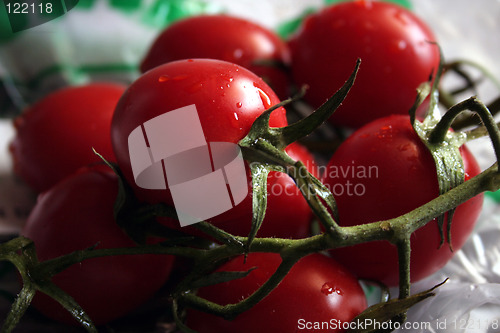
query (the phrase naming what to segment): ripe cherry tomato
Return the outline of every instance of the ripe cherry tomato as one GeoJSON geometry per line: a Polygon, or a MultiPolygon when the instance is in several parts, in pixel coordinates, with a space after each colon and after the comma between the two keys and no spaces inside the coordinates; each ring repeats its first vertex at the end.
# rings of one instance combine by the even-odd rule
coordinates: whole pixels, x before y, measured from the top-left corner
{"type": "MultiPolygon", "coordinates": [[[[133,130],[152,118],[177,109],[195,104],[206,142],[224,142],[237,143],[247,134],[254,120],[265,110],[280,102],[275,94],[263,80],[243,67],[225,61],[205,59],[192,59],[172,62],[157,67],[145,73],[130,86],[118,103],[112,123],[112,141],[118,164],[127,180],[134,189],[139,199],[151,203],[165,202],[172,203],[168,191],[143,189],[136,185],[132,172],[128,146],[128,137],[133,130]]],[[[284,108],[280,108],[271,115],[270,125],[274,127],[285,126],[287,122],[284,108]]],[[[241,204],[227,212],[217,216],[225,220],[239,216],[238,209],[241,204]]],[[[191,124],[185,124],[185,130],[189,131],[191,124]]]]}
{"type": "Polygon", "coordinates": [[[57,182],[75,171],[79,168],[93,162],[97,162],[101,159],[91,150],[93,148],[111,162],[115,160],[110,139],[110,125],[115,106],[126,87],[122,85],[113,83],[94,83],[88,85],[64,88],[47,96],[30,107],[14,121],[17,133],[10,147],[14,162],[14,171],[34,189],[39,192],[45,191],[57,182]]]}
{"type": "MultiPolygon", "coordinates": [[[[84,169],[64,179],[48,191],[41,194],[37,203],[32,212],[22,233],[26,237],[34,241],[39,260],[44,261],[79,250],[83,250],[93,246],[97,249],[131,247],[135,246],[134,242],[119,228],[113,217],[113,207],[117,193],[118,185],[116,176],[106,166],[106,170],[98,169],[84,169]]],[[[126,314],[150,298],[163,284],[169,276],[173,260],[173,256],[159,255],[124,255],[89,259],[71,266],[53,277],[53,282],[76,300],[97,326],[103,324],[126,314]]],[[[33,305],[41,312],[50,318],[67,323],[76,323],[69,313],[53,300],[44,294],[38,292],[33,301],[33,305]]]]}
{"type": "MultiPolygon", "coordinates": [[[[277,287],[263,300],[231,321],[227,321],[220,317],[193,310],[188,310],[187,321],[188,326],[201,333],[258,332],[296,332],[302,330],[310,332],[339,332],[343,330],[336,327],[349,322],[366,308],[367,304],[362,288],[352,274],[332,259],[320,254],[313,254],[301,259],[277,287]]],[[[255,267],[247,277],[199,289],[198,295],[211,301],[222,305],[236,303],[249,296],[273,274],[281,260],[279,254],[265,253],[250,253],[245,261],[244,257],[238,257],[223,265],[216,271],[246,271],[255,267]]]]}
{"type": "Polygon", "coordinates": [[[169,26],[159,35],[147,54],[141,65],[142,72],[171,61],[194,58],[206,58],[222,60],[237,64],[250,70],[265,80],[281,98],[287,98],[289,94],[288,89],[289,81],[288,76],[284,70],[272,63],[280,63],[288,66],[290,62],[290,56],[287,44],[283,41],[273,32],[262,26],[244,19],[225,15],[201,15],[178,21],[169,26]]]}
{"type": "Polygon", "coordinates": [[[439,66],[439,51],[437,45],[430,43],[436,40],[431,30],[411,12],[397,5],[382,1],[356,0],[332,5],[319,12],[308,17],[299,31],[289,42],[292,56],[292,75],[296,84],[306,84],[310,87],[304,98],[315,107],[319,106],[341,86],[349,76],[358,57],[362,62],[354,85],[343,103],[330,119],[333,123],[344,126],[359,127],[375,119],[392,114],[407,114],[416,97],[416,89],[423,82],[428,81],[430,75],[439,66]]]}
{"type": "MultiPolygon", "coordinates": [[[[334,154],[327,167],[324,182],[330,189],[336,199],[339,216],[339,224],[343,226],[353,226],[397,217],[414,209],[437,197],[439,192],[435,163],[429,151],[414,131],[408,116],[393,115],[372,122],[359,129],[342,144],[334,154]]],[[[337,249],[330,251],[335,258],[362,278],[379,280],[388,285],[396,285],[398,281],[398,264],[396,247],[385,241],[378,241],[337,249]]],[[[417,281],[428,276],[442,267],[454,254],[446,243],[440,247],[440,237],[435,219],[411,235],[411,280],[417,281]]],[[[483,196],[479,195],[457,207],[452,221],[451,238],[454,251],[458,251],[471,233],[482,206],[483,196]]],[[[472,154],[462,145],[461,150],[467,180],[480,173],[480,169],[472,154]]]]}

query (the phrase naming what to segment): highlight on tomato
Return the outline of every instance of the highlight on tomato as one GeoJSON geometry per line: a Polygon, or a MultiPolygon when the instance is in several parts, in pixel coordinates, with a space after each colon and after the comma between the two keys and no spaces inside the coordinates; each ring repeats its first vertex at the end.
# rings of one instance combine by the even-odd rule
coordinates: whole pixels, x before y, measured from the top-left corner
{"type": "Polygon", "coordinates": [[[416,97],[416,90],[422,82],[426,82],[439,66],[439,52],[434,34],[426,24],[412,12],[396,4],[383,1],[355,0],[330,5],[307,17],[300,28],[289,40],[292,62],[291,70],[294,81],[299,86],[306,84],[309,88],[304,98],[315,108],[323,104],[347,78],[358,57],[362,61],[355,83],[343,103],[330,119],[333,124],[356,128],[373,120],[392,114],[407,114],[416,97]]]}

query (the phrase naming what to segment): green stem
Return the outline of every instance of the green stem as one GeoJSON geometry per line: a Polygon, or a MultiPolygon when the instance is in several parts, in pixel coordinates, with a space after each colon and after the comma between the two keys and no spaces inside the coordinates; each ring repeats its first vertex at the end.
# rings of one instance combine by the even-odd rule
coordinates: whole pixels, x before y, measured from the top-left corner
{"type": "MultiPolygon", "coordinates": [[[[222,306],[208,301],[189,293],[180,296],[187,305],[227,318],[232,318],[255,304],[272,291],[286,274],[296,261],[309,254],[333,248],[348,246],[375,240],[384,240],[392,242],[398,247],[400,270],[400,299],[410,296],[410,273],[409,269],[410,257],[410,244],[409,237],[413,232],[452,208],[487,190],[494,190],[500,188],[500,175],[497,171],[497,164],[493,166],[479,175],[454,188],[426,204],[408,213],[396,218],[362,225],[347,227],[339,227],[338,233],[327,233],[303,239],[284,239],[256,238],[250,248],[250,252],[271,252],[280,253],[286,258],[272,277],[264,285],[248,298],[239,303],[222,306]]],[[[228,255],[227,251],[220,251],[219,257],[228,255]]],[[[399,319],[403,320],[405,316],[404,312],[399,319]]],[[[214,260],[216,256],[210,256],[210,260],[214,260]]]]}
{"type": "Polygon", "coordinates": [[[187,247],[172,246],[170,247],[159,244],[151,245],[124,248],[100,249],[93,249],[93,248],[77,251],[52,259],[42,262],[38,264],[36,276],[51,276],[60,272],[73,265],[89,259],[108,256],[129,255],[158,254],[167,255],[171,255],[194,258],[202,256],[206,250],[203,250],[187,247]]]}
{"type": "Polygon", "coordinates": [[[411,247],[410,238],[411,237],[407,236],[396,244],[398,252],[399,272],[399,299],[403,299],[410,296],[410,259],[411,247]]]}
{"type": "Polygon", "coordinates": [[[229,246],[235,246],[239,248],[244,248],[245,244],[243,243],[236,237],[219,228],[218,228],[211,224],[206,222],[199,222],[194,225],[194,227],[208,235],[212,237],[218,241],[229,246]]]}
{"type": "Polygon", "coordinates": [[[35,290],[31,287],[31,283],[27,280],[23,279],[24,283],[25,283],[18,296],[12,305],[11,310],[8,315],[1,328],[0,333],[8,333],[12,332],[19,322],[22,316],[27,309],[33,298],[35,294],[35,290]]]}
{"type": "Polygon", "coordinates": [[[332,203],[328,205],[333,209],[333,214],[337,217],[337,212],[335,202],[332,194],[328,190],[327,188],[322,189],[314,188],[311,178],[312,177],[305,166],[302,161],[298,161],[293,168],[287,168],[287,173],[295,182],[314,213],[319,219],[327,231],[332,232],[337,231],[339,227],[327,209],[320,200],[318,196],[320,196],[327,201],[331,196],[332,203]],[[321,190],[329,192],[322,195],[319,193],[321,190]]]}
{"type": "MultiPolygon", "coordinates": [[[[465,64],[477,69],[492,82],[499,91],[500,91],[500,82],[491,71],[490,71],[485,67],[476,62],[470,60],[460,59],[462,60],[457,60],[450,63],[446,65],[446,69],[459,70],[459,66],[465,64]]],[[[461,71],[459,74],[462,73],[461,71]]]]}
{"type": "Polygon", "coordinates": [[[289,257],[285,258],[282,257],[282,261],[272,276],[251,295],[238,303],[225,305],[220,305],[206,300],[191,293],[182,294],[181,298],[184,304],[196,309],[223,317],[227,320],[232,320],[238,315],[252,307],[269,294],[283,279],[294,265],[300,258],[289,257]]]}
{"type": "Polygon", "coordinates": [[[485,105],[475,97],[472,97],[453,106],[447,111],[431,133],[429,137],[429,142],[432,144],[438,144],[444,141],[444,139],[447,134],[450,127],[457,116],[464,111],[469,110],[477,113],[481,119],[490,136],[494,148],[496,159],[500,164],[500,131],[493,117],[485,105]]]}

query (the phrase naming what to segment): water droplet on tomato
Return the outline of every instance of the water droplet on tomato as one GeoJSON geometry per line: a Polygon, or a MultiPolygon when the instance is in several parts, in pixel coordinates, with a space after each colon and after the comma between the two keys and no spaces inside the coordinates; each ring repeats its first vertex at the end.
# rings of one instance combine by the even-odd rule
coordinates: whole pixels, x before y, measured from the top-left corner
{"type": "Polygon", "coordinates": [[[236,107],[239,108],[243,107],[242,106],[242,104],[243,103],[240,102],[236,103],[236,107]]]}
{"type": "Polygon", "coordinates": [[[258,84],[254,82],[254,87],[256,87],[259,93],[260,98],[266,110],[272,106],[270,97],[260,88],[256,85],[258,84]]]}
{"type": "Polygon", "coordinates": [[[331,286],[327,283],[323,284],[323,285],[321,289],[321,292],[326,295],[332,294],[333,292],[333,287],[331,286]]]}
{"type": "Polygon", "coordinates": [[[171,79],[170,78],[170,77],[166,75],[162,75],[158,78],[158,82],[165,82],[171,79]]]}
{"type": "Polygon", "coordinates": [[[235,119],[238,120],[239,120],[238,115],[235,111],[234,113],[235,119]]]}
{"type": "Polygon", "coordinates": [[[325,283],[324,283],[321,289],[321,292],[326,295],[329,295],[335,293],[339,295],[343,295],[343,291],[342,290],[337,288],[334,283],[327,282],[325,283]]]}
{"type": "Polygon", "coordinates": [[[393,129],[391,125],[387,125],[387,126],[380,127],[382,128],[378,131],[377,136],[377,138],[382,139],[390,139],[393,137],[394,133],[393,129]]]}

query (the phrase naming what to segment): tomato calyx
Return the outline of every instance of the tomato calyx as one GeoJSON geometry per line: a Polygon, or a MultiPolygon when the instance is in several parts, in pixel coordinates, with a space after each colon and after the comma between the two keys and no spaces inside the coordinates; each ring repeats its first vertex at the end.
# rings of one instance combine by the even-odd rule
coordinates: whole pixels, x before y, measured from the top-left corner
{"type": "MultiPolygon", "coordinates": [[[[449,108],[447,112],[441,117],[439,107],[439,91],[438,87],[444,68],[444,63],[442,53],[440,53],[441,57],[440,64],[435,79],[431,86],[432,79],[422,84],[417,91],[417,97],[414,104],[410,110],[410,116],[413,128],[431,154],[434,160],[439,187],[439,196],[463,183],[465,179],[465,171],[464,164],[460,149],[467,141],[477,137],[466,132],[450,131],[456,118],[463,113],[472,111],[485,124],[486,132],[491,137],[498,160],[500,156],[498,144],[499,132],[492,114],[484,104],[475,97],[470,98],[449,108]],[[428,96],[430,101],[425,118],[422,122],[416,119],[416,110],[428,96]]],[[[440,246],[447,242],[451,251],[453,251],[453,246],[451,236],[452,220],[455,208],[437,217],[438,227],[441,240],[440,246]],[[445,218],[447,234],[444,235],[445,218]]]]}
{"type": "MultiPolygon", "coordinates": [[[[437,87],[442,71],[442,63],[441,63],[432,87],[428,82],[421,85],[418,91],[416,101],[410,111],[411,122],[416,133],[432,155],[435,165],[439,188],[439,195],[443,194],[459,185],[465,181],[465,172],[463,160],[460,152],[460,148],[466,141],[465,133],[449,131],[449,127],[440,126],[440,112],[438,107],[439,97],[439,92],[437,87]],[[416,119],[415,114],[417,109],[430,93],[430,102],[425,119],[421,122],[416,119]]],[[[450,250],[453,251],[453,247],[451,237],[451,224],[455,208],[437,218],[438,227],[441,241],[440,246],[446,241],[449,245],[450,250]],[[445,238],[444,231],[445,218],[446,222],[447,233],[445,238]]]]}
{"type": "MultiPolygon", "coordinates": [[[[336,93],[314,112],[305,118],[285,127],[273,128],[269,126],[269,119],[272,112],[277,108],[294,100],[290,99],[270,108],[257,118],[246,137],[239,142],[244,158],[251,162],[252,183],[254,191],[260,195],[253,195],[253,213],[252,226],[247,245],[249,247],[259,228],[265,215],[266,199],[265,193],[267,176],[270,171],[278,171],[285,172],[294,180],[315,213],[321,216],[327,230],[337,228],[332,217],[319,200],[323,200],[333,212],[333,216],[337,215],[336,211],[335,199],[329,190],[315,177],[308,172],[304,164],[300,161],[294,161],[283,151],[288,145],[310,134],[332,115],[347,95],[355,80],[361,60],[358,59],[354,70],[346,82],[336,93]]],[[[303,89],[302,94],[306,93],[303,89]]]]}

